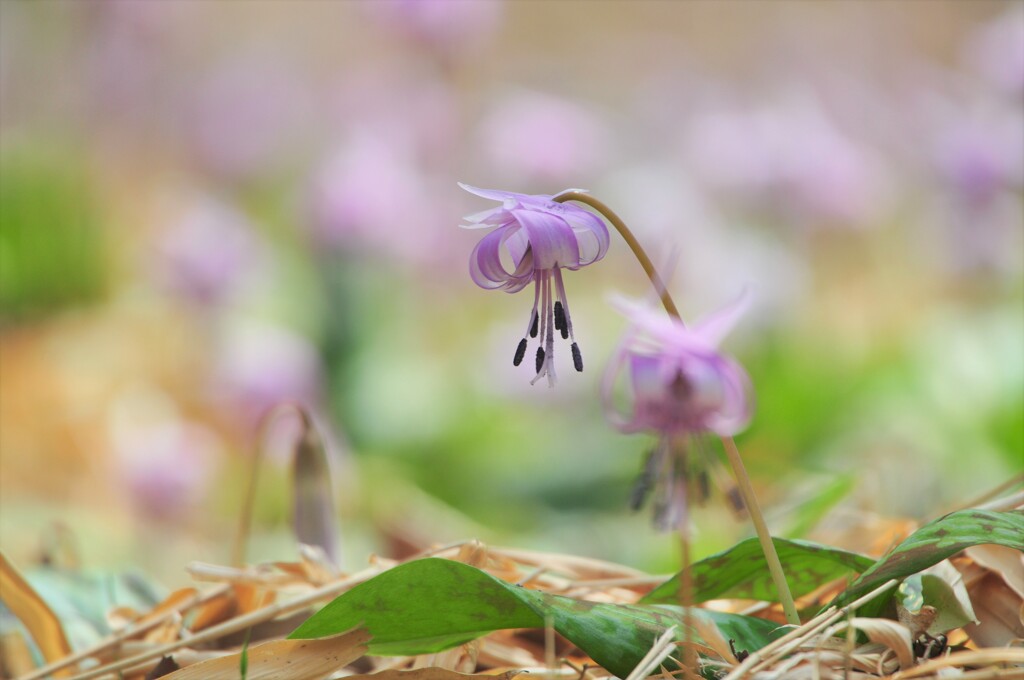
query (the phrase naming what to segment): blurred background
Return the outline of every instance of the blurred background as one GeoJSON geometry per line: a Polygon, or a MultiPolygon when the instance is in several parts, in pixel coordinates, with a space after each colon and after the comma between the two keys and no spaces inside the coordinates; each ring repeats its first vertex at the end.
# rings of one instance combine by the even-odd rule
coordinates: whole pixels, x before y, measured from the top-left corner
{"type": "MultiPolygon", "coordinates": [[[[7,0],[0,7],[0,542],[16,564],[61,558],[96,569],[135,568],[169,586],[185,582],[190,560],[227,564],[254,452],[267,439],[248,560],[294,560],[287,422],[262,434],[259,425],[275,403],[307,404],[327,440],[338,498],[340,565],[358,569],[370,553],[400,555],[415,547],[465,538],[600,557],[664,573],[678,566],[675,543],[625,506],[651,437],[619,435],[603,419],[597,386],[625,322],[606,304],[609,293],[648,296],[648,282],[617,235],[606,260],[565,277],[587,371],[576,375],[562,350],[558,386],[530,385],[531,371],[510,362],[533,297],[480,290],[468,278],[468,257],[481,233],[459,230],[460,217],[493,205],[459,190],[456,181],[531,194],[585,187],[614,208],[673,275],[671,290],[688,318],[715,309],[751,285],[756,304],[726,345],[749,369],[758,399],[754,422],[738,441],[776,534],[819,537],[863,551],[884,549],[886,521],[931,518],[1012,477],[1024,462],[1024,4],[996,2],[502,2],[483,0],[306,1],[7,0]]],[[[696,514],[696,557],[723,549],[751,532],[716,500],[696,514]]]]}

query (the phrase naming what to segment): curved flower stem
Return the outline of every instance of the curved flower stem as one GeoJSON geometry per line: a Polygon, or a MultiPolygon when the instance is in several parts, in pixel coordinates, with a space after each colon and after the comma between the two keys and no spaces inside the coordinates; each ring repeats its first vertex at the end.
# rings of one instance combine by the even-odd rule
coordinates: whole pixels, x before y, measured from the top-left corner
{"type": "MultiPolygon", "coordinates": [[[[800,621],[792,595],[785,578],[781,563],[733,437],[721,437],[722,443],[752,521],[788,623],[800,626],[800,621]]],[[[554,196],[552,200],[558,202],[575,201],[592,207],[612,224],[629,246],[655,288],[666,311],[673,317],[681,320],[681,316],[665,285],[648,256],[631,231],[617,214],[601,201],[584,192],[572,190],[554,196]]]]}
{"type": "Polygon", "coordinates": [[[603,202],[589,194],[580,191],[570,190],[554,196],[552,200],[556,202],[565,202],[571,200],[588,205],[596,210],[615,227],[634,254],[654,286],[666,311],[675,318],[680,319],[680,315],[662,280],[650,259],[631,231],[621,219],[603,202]]]}

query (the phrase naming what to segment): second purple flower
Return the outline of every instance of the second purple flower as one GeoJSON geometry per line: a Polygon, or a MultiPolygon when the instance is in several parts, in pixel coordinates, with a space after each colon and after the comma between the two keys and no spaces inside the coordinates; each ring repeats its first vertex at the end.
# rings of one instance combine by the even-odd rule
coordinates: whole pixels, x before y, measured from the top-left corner
{"type": "Polygon", "coordinates": [[[602,389],[607,414],[614,425],[624,432],[650,431],[660,439],[646,461],[631,502],[635,510],[643,503],[649,491],[653,490],[655,523],[660,529],[685,529],[688,521],[688,509],[692,496],[701,502],[708,496],[709,474],[715,472],[734,510],[739,514],[744,508],[739,492],[719,470],[719,463],[704,442],[704,434],[731,436],[743,429],[750,420],[752,407],[751,387],[748,375],[739,363],[719,351],[718,346],[742,314],[749,298],[744,294],[734,303],[688,327],[681,320],[621,299],[615,304],[630,320],[630,327],[606,372],[602,389]],[[622,410],[614,405],[613,391],[622,372],[628,375],[629,408],[622,410]]]}
{"type": "Polygon", "coordinates": [[[513,294],[534,283],[534,302],[524,334],[516,349],[513,362],[517,366],[524,361],[530,338],[540,338],[536,354],[534,383],[545,375],[552,386],[556,378],[553,361],[554,332],[559,332],[563,339],[570,339],[574,366],[578,372],[583,370],[582,356],[574,335],[561,270],[575,270],[601,259],[609,247],[609,232],[602,220],[584,209],[554,201],[554,195],[530,195],[482,189],[460,184],[463,189],[481,197],[501,202],[502,206],[465,217],[465,228],[494,228],[476,246],[470,258],[470,272],[475,284],[486,289],[499,289],[513,294]],[[508,259],[501,258],[503,247],[508,259]]]}

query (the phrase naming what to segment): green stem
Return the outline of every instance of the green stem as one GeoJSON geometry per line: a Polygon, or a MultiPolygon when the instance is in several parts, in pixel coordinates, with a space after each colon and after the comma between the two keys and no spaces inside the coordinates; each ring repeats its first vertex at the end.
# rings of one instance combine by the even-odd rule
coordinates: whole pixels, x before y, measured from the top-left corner
{"type": "MultiPolygon", "coordinates": [[[[788,623],[795,625],[801,625],[792,595],[785,578],[781,563],[735,442],[732,437],[720,437],[745,504],[749,512],[788,623]]],[[[601,201],[584,192],[567,190],[552,199],[557,202],[575,201],[592,207],[615,227],[635,255],[657,292],[666,311],[673,317],[681,320],[681,316],[665,285],[647,254],[631,231],[617,214],[601,201]]]]}

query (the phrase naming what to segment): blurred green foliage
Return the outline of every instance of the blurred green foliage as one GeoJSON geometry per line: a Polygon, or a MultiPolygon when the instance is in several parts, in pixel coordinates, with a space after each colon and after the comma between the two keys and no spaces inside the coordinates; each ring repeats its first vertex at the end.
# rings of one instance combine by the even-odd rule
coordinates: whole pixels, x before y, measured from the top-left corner
{"type": "Polygon", "coordinates": [[[105,268],[103,239],[93,189],[85,172],[76,162],[72,151],[64,152],[60,158],[56,152],[40,153],[34,149],[15,149],[0,151],[0,320],[10,322],[43,315],[55,310],[96,300],[104,290],[105,268]]]}

